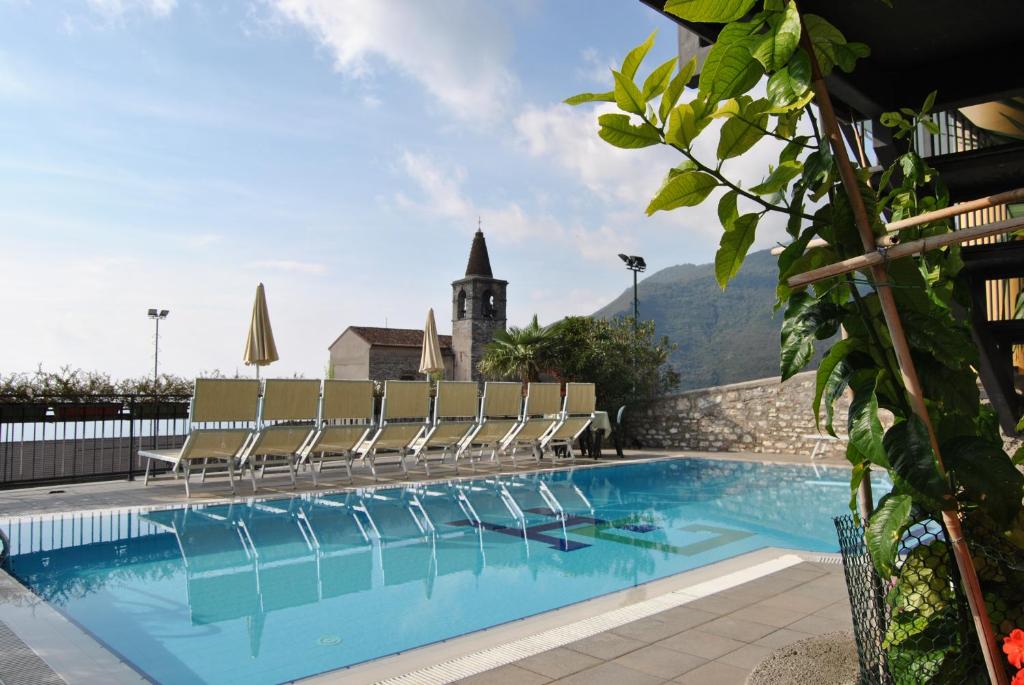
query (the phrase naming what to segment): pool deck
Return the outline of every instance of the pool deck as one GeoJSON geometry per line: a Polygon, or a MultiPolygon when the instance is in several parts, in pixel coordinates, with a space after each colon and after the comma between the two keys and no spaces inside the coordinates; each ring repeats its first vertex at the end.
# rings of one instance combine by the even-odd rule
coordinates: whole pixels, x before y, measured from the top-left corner
{"type": "MultiPolygon", "coordinates": [[[[133,481],[121,480],[0,490],[0,518],[80,511],[169,506],[191,503],[207,503],[245,500],[253,496],[249,480],[237,482],[238,495],[233,498],[224,477],[213,477],[206,483],[200,483],[195,475],[190,482],[192,497],[186,500],[182,481],[162,475],[144,486],[141,477],[133,481]]],[[[482,464],[475,471],[463,465],[457,475],[451,467],[432,467],[429,478],[421,467],[411,468],[404,477],[398,467],[382,460],[378,465],[380,479],[376,482],[366,469],[355,467],[353,482],[348,483],[342,470],[329,471],[319,478],[319,487],[314,487],[308,472],[299,474],[296,489],[292,487],[286,475],[279,472],[258,480],[259,488],[255,495],[260,498],[287,496],[301,492],[339,491],[353,488],[383,486],[545,470],[616,464],[634,460],[685,457],[793,464],[811,464],[808,455],[791,455],[744,452],[700,452],[650,449],[646,450],[626,450],[624,458],[620,459],[606,451],[604,457],[598,460],[580,458],[574,463],[546,459],[540,462],[525,461],[516,469],[504,463],[500,468],[482,464]]],[[[830,457],[813,462],[820,466],[849,466],[843,458],[830,457]]]]}
{"type": "MultiPolygon", "coordinates": [[[[315,683],[466,683],[565,684],[743,683],[760,660],[778,648],[807,637],[852,629],[842,567],[836,556],[767,549],[562,609],[311,679],[315,683]]],[[[185,501],[182,483],[165,476],[144,487],[141,481],[117,481],[0,491],[0,518],[44,516],[65,512],[182,505],[185,501]]],[[[70,654],[55,654],[41,637],[12,624],[13,631],[64,677],[40,682],[95,683],[97,660],[115,672],[117,661],[99,653],[82,634],[82,652],[92,654],[83,671],[75,667],[70,654]]],[[[430,479],[418,468],[403,478],[397,468],[383,468],[380,482],[358,471],[353,485],[335,477],[321,478],[320,491],[455,478],[451,469],[433,469],[430,479]]],[[[675,450],[627,451],[625,461],[674,457],[688,457],[799,464],[810,463],[807,455],[682,452],[675,450]]],[[[269,475],[261,483],[257,497],[273,497],[314,490],[308,475],[302,475],[294,491],[284,475],[269,475]]],[[[191,503],[223,502],[230,493],[223,478],[194,486],[191,503]]],[[[28,593],[0,570],[0,618],[0,629],[5,629],[4,595],[28,593]]],[[[25,645],[16,639],[16,655],[0,630],[0,664],[10,665],[25,657],[25,645]]],[[[537,471],[538,464],[528,463],[517,469],[462,469],[458,477],[537,471]]],[[[600,461],[578,460],[577,467],[624,463],[608,455],[600,461]]],[[[817,465],[842,466],[847,462],[833,457],[815,461],[817,465]]],[[[241,500],[252,496],[249,484],[240,483],[241,500]]],[[[566,468],[567,463],[541,463],[540,468],[566,468]]],[[[132,682],[132,672],[107,682],[132,682]]]]}

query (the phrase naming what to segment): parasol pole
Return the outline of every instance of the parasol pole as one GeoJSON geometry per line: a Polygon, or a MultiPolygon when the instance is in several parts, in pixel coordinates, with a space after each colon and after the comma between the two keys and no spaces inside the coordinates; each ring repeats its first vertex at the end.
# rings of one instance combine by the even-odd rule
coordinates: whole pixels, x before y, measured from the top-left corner
{"type": "MultiPolygon", "coordinates": [[[[850,161],[826,85],[807,28],[802,21],[800,44],[809,56],[812,72],[812,87],[822,120],[824,130],[835,158],[843,186],[848,196],[865,253],[876,253],[875,239],[854,169],[850,161]]],[[[974,564],[964,538],[960,519],[954,507],[942,511],[942,517],[962,580],[990,680],[997,685],[1009,685],[987,611],[974,564]]],[[[936,434],[925,405],[923,392],[889,282],[886,259],[870,265],[870,270],[899,365],[901,374],[913,411],[926,427],[940,472],[945,476],[945,471],[936,434]]]]}

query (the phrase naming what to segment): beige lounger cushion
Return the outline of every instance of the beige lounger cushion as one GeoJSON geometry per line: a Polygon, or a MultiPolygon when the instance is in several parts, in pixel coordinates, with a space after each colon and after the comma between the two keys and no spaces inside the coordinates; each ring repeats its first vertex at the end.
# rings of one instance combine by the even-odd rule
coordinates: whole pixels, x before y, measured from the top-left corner
{"type": "Polygon", "coordinates": [[[191,423],[243,421],[255,422],[259,397],[260,381],[253,379],[196,379],[191,416],[191,423]]]}
{"type": "Polygon", "coordinates": [[[321,417],[324,421],[344,419],[353,419],[367,421],[372,420],[373,410],[373,382],[368,380],[324,380],[323,385],[323,412],[321,417]]]}
{"type": "Polygon", "coordinates": [[[567,415],[587,415],[591,414],[595,411],[596,403],[596,389],[594,383],[566,383],[566,405],[565,410],[567,415]]]}
{"type": "Polygon", "coordinates": [[[484,423],[479,431],[474,436],[472,442],[475,444],[490,444],[501,440],[519,423],[514,420],[489,420],[484,423]]]}
{"type": "Polygon", "coordinates": [[[559,412],[561,402],[560,385],[556,383],[529,383],[525,414],[529,416],[533,416],[554,414],[559,412]]]}
{"type": "Polygon", "coordinates": [[[420,424],[391,424],[384,427],[375,441],[373,446],[377,449],[402,449],[407,447],[424,427],[420,424]]]}
{"type": "Polygon", "coordinates": [[[317,416],[320,391],[320,381],[300,379],[269,379],[265,381],[263,403],[261,417],[263,421],[281,421],[314,420],[317,416]]]}
{"type": "Polygon", "coordinates": [[[313,430],[313,425],[275,425],[267,427],[260,431],[253,446],[248,452],[254,456],[263,455],[289,456],[297,453],[309,437],[313,430]]]}
{"type": "Polygon", "coordinates": [[[527,422],[520,431],[516,434],[513,442],[530,442],[538,440],[548,431],[555,422],[555,419],[534,419],[527,422]]]}
{"type": "Polygon", "coordinates": [[[368,427],[364,425],[347,425],[345,426],[328,426],[323,429],[316,439],[310,451],[316,453],[344,453],[353,450],[358,446],[368,427]]]}
{"type": "Polygon", "coordinates": [[[182,449],[181,460],[205,459],[209,458],[225,460],[235,457],[240,451],[251,434],[250,429],[196,429],[190,433],[182,449]]]}
{"type": "Polygon", "coordinates": [[[476,417],[478,410],[478,384],[471,381],[440,381],[437,387],[437,416],[442,418],[453,417],[476,417]]]}
{"type": "Polygon", "coordinates": [[[461,441],[475,424],[471,422],[451,422],[439,424],[431,433],[426,443],[429,446],[451,446],[461,441]]]}
{"type": "Polygon", "coordinates": [[[584,430],[591,421],[590,417],[574,417],[568,419],[558,427],[552,435],[550,440],[568,440],[573,438],[579,433],[584,430]]]}
{"type": "Polygon", "coordinates": [[[515,417],[519,416],[522,403],[522,384],[513,382],[487,382],[485,385],[483,407],[483,417],[515,417]]]}
{"type": "Polygon", "coordinates": [[[429,383],[425,381],[386,381],[385,385],[384,406],[384,420],[402,418],[409,419],[418,418],[427,419],[429,408],[429,383]]]}

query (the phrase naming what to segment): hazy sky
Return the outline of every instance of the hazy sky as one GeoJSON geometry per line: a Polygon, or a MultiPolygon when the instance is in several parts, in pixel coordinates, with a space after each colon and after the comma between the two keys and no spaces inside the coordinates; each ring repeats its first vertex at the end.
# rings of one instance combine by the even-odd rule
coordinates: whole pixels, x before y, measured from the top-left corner
{"type": "MultiPolygon", "coordinates": [[[[0,373],[69,364],[121,376],[146,374],[152,367],[152,322],[144,315],[150,306],[172,310],[161,330],[161,368],[188,376],[206,368],[233,373],[240,363],[255,286],[264,281],[281,359],[267,375],[322,374],[329,344],[348,324],[422,327],[428,307],[435,307],[441,332],[450,332],[450,282],[462,275],[478,215],[482,218],[496,277],[509,279],[509,316],[517,324],[536,312],[544,323],[572,313],[590,313],[617,295],[630,281],[616,253],[642,254],[652,268],[711,260],[719,236],[714,205],[648,219],[642,211],[667,168],[681,160],[664,150],[619,151],[597,138],[595,107],[572,109],[559,102],[577,91],[611,88],[608,67],[655,28],[660,38],[641,73],[674,54],[675,26],[635,0],[0,0],[0,373]]],[[[779,235],[762,231],[760,247],[779,235]]]]}

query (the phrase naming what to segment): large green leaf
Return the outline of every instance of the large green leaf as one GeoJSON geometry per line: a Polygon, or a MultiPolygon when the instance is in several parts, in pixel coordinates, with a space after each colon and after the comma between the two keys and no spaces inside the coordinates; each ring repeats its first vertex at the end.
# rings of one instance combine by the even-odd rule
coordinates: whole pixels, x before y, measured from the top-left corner
{"type": "Polygon", "coordinates": [[[663,8],[665,12],[679,17],[687,21],[713,23],[724,23],[734,21],[743,17],[756,4],[756,0],[667,0],[663,8]]]}
{"type": "Polygon", "coordinates": [[[564,103],[574,106],[590,102],[615,102],[614,91],[601,93],[594,93],[588,92],[575,95],[564,100],[564,103]]]}
{"type": "Polygon", "coordinates": [[[718,216],[723,229],[727,230],[731,230],[735,222],[739,217],[737,202],[739,193],[735,190],[730,190],[720,198],[718,206],[718,216]]]}
{"type": "Polygon", "coordinates": [[[820,411],[822,399],[829,380],[836,371],[838,366],[847,356],[853,350],[860,346],[860,342],[850,337],[839,341],[829,349],[821,361],[817,369],[815,394],[812,403],[816,424],[820,431],[820,411]]]}
{"type": "Polygon", "coordinates": [[[646,78],[641,89],[641,94],[644,101],[647,102],[665,91],[670,82],[672,71],[677,61],[677,58],[673,58],[660,65],[646,78]]]}
{"type": "Polygon", "coordinates": [[[659,191],[646,208],[646,213],[650,215],[657,211],[666,211],[685,206],[694,206],[703,201],[717,185],[716,179],[709,174],[697,171],[688,171],[672,177],[659,191]]]}
{"type": "Polygon", "coordinates": [[[714,103],[743,94],[752,88],[760,79],[764,72],[761,64],[751,56],[749,45],[745,40],[729,43],[716,43],[709,52],[701,71],[698,84],[700,94],[710,102],[714,103]]]}
{"type": "Polygon", "coordinates": [[[903,534],[911,523],[912,498],[908,495],[887,495],[872,515],[865,530],[865,541],[872,560],[881,577],[888,578],[893,575],[894,565],[899,543],[903,534]]]}
{"type": "Polygon", "coordinates": [[[696,71],[696,56],[693,56],[685,65],[681,66],[678,72],[670,81],[662,97],[659,108],[659,115],[662,122],[666,122],[670,112],[676,105],[685,87],[693,77],[696,71]]]}
{"type": "Polygon", "coordinates": [[[854,395],[848,414],[848,434],[850,442],[864,458],[873,463],[887,469],[891,467],[883,442],[884,431],[879,418],[879,404],[876,390],[878,383],[879,375],[873,370],[856,373],[849,383],[854,395]]]}
{"type": "Polygon", "coordinates": [[[923,423],[916,415],[912,415],[908,420],[897,423],[886,432],[883,441],[886,453],[894,471],[906,483],[923,495],[937,503],[949,495],[945,482],[938,470],[935,454],[931,446],[927,429],[923,423]]]}
{"type": "Polygon", "coordinates": [[[1013,521],[1021,510],[1024,496],[1024,474],[1017,470],[1009,456],[999,447],[975,436],[967,436],[953,439],[941,446],[944,463],[954,482],[963,488],[966,499],[978,505],[1000,523],[1006,525],[1013,521]]]}
{"type": "Polygon", "coordinates": [[[746,152],[764,136],[768,121],[768,115],[763,112],[769,108],[768,100],[757,100],[752,102],[741,105],[738,113],[728,119],[722,127],[717,152],[718,159],[723,160],[736,157],[746,152]]]}
{"type": "Polygon", "coordinates": [[[785,311],[781,334],[781,352],[780,356],[782,380],[786,380],[804,368],[814,355],[814,340],[829,338],[837,332],[839,323],[838,317],[841,312],[833,302],[815,299],[806,290],[792,295],[785,311]]]}
{"type": "Polygon", "coordinates": [[[646,101],[642,96],[640,91],[630,78],[619,72],[612,71],[615,82],[614,95],[617,106],[624,111],[640,115],[644,114],[646,107],[646,101]]]}
{"type": "Polygon", "coordinates": [[[762,40],[754,49],[752,53],[755,59],[759,61],[767,72],[775,71],[784,67],[791,57],[799,42],[801,32],[800,23],[800,17],[794,1],[789,0],[784,11],[771,15],[768,19],[769,30],[764,36],[762,40]]]}
{"type": "Polygon", "coordinates": [[[630,80],[634,79],[637,71],[642,61],[649,51],[653,44],[657,31],[653,31],[644,42],[630,51],[626,56],[621,67],[620,71],[626,78],[630,80]]]}
{"type": "Polygon", "coordinates": [[[853,70],[856,60],[867,56],[870,52],[867,46],[859,43],[848,43],[840,30],[820,16],[812,14],[803,14],[804,26],[809,35],[821,68],[823,75],[828,75],[836,65],[844,71],[849,72],[853,70]]]}
{"type": "Polygon", "coordinates": [[[771,75],[766,86],[766,93],[768,98],[776,108],[787,109],[797,103],[808,94],[811,78],[810,62],[806,53],[801,49],[796,51],[786,65],[771,75]]]}
{"type": "Polygon", "coordinates": [[[793,179],[800,175],[803,169],[802,163],[795,161],[785,161],[773,170],[767,179],[760,184],[751,188],[749,191],[759,195],[769,195],[781,192],[785,189],[793,179]]]}
{"type": "Polygon", "coordinates": [[[752,213],[741,216],[734,221],[732,228],[723,232],[718,250],[715,256],[715,270],[716,278],[720,287],[724,289],[728,283],[738,272],[754,240],[759,216],[752,213]]]}
{"type": "Polygon", "coordinates": [[[838,437],[834,427],[835,403],[845,392],[854,372],[851,366],[843,359],[836,367],[827,379],[823,395],[826,419],[825,423],[826,431],[834,437],[838,437]]]}
{"type": "Polygon", "coordinates": [[[645,123],[638,125],[632,123],[627,114],[609,113],[599,116],[598,120],[600,125],[599,136],[607,142],[617,147],[624,148],[641,148],[657,144],[661,141],[659,130],[650,125],[645,123]]]}
{"type": "Polygon", "coordinates": [[[700,100],[696,100],[690,103],[681,103],[672,110],[669,116],[666,134],[666,142],[687,149],[692,145],[694,139],[711,121],[711,117],[706,115],[706,104],[700,100]]]}

